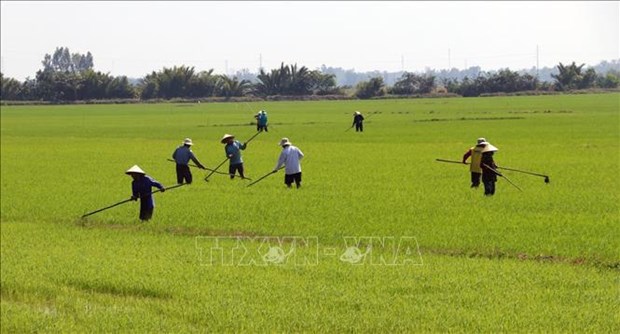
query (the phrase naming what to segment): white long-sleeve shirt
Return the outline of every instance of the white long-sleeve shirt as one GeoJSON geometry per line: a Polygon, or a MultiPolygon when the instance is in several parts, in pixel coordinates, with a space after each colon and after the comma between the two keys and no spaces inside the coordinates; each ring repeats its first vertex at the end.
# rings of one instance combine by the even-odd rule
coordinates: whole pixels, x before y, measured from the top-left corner
{"type": "Polygon", "coordinates": [[[301,172],[301,168],[300,161],[304,156],[303,152],[298,148],[292,145],[288,145],[282,149],[281,153],[278,160],[277,164],[274,170],[278,169],[284,165],[285,167],[285,174],[289,175],[299,173],[301,172]]]}

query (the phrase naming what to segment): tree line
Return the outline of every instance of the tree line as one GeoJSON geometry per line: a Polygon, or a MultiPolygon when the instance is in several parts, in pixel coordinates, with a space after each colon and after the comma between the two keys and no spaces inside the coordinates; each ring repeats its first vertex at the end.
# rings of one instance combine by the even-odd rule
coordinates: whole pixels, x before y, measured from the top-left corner
{"type": "Polygon", "coordinates": [[[522,91],[563,91],[593,88],[618,88],[620,81],[620,71],[612,70],[600,75],[592,67],[584,70],[585,64],[557,64],[558,73],[552,75],[554,82],[540,82],[535,76],[505,69],[495,72],[480,72],[470,78],[466,76],[462,79],[438,79],[433,73],[421,74],[404,72],[391,87],[385,84],[383,78],[379,76],[360,82],[354,87],[340,87],[336,85],[335,75],[316,70],[310,70],[304,66],[282,64],[277,68],[266,71],[261,69],[254,82],[234,76],[214,74],[212,70],[198,72],[192,67],[181,65],[149,73],[136,84],[132,84],[126,76],[114,76],[94,70],[94,62],[92,54],[71,53],[68,48],[60,47],[52,54],[46,54],[42,62],[43,68],[37,72],[34,78],[20,82],[12,78],[6,78],[0,73],[1,85],[0,100],[46,101],[58,102],[67,101],[121,99],[142,99],[202,98],[219,97],[225,98],[240,97],[352,95],[361,99],[365,99],[387,95],[402,96],[419,95],[433,93],[452,93],[467,97],[496,93],[510,93],[522,91]]]}

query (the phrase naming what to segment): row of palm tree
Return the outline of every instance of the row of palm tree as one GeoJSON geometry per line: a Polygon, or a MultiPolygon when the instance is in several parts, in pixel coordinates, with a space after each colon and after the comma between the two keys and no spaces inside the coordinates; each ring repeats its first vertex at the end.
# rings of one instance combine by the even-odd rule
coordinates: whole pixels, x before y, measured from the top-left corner
{"type": "MultiPolygon", "coordinates": [[[[282,64],[278,67],[269,71],[260,70],[255,83],[232,76],[214,74],[212,70],[198,72],[192,67],[182,65],[155,71],[147,75],[136,85],[131,84],[126,76],[114,77],[109,74],[96,71],[89,67],[75,71],[55,68],[61,65],[50,65],[39,71],[34,79],[28,79],[22,83],[12,78],[6,78],[0,73],[2,84],[0,100],[28,100],[61,101],[94,100],[138,98],[143,99],[197,98],[220,97],[228,98],[250,96],[260,97],[273,96],[344,95],[344,88],[336,86],[334,75],[315,70],[310,70],[304,66],[282,64]]],[[[605,75],[599,75],[592,69],[583,70],[584,65],[578,65],[574,63],[567,65],[559,63],[555,84],[541,84],[535,77],[505,69],[495,73],[481,73],[475,78],[466,77],[462,80],[443,80],[442,84],[447,92],[465,96],[478,96],[482,94],[502,92],[507,93],[531,90],[566,90],[596,87],[603,88],[617,88],[620,84],[619,73],[610,72],[605,75]]],[[[380,76],[359,83],[355,88],[355,96],[364,99],[388,94],[399,95],[427,94],[437,88],[434,75],[421,75],[405,72],[399,80],[391,87],[386,86],[380,76]]]]}
{"type": "Polygon", "coordinates": [[[212,70],[196,73],[193,67],[183,66],[167,68],[157,72],[153,72],[145,77],[139,86],[140,97],[144,99],[155,98],[190,97],[209,97],[213,96],[230,97],[236,97],[250,95],[264,96],[279,95],[309,95],[316,94],[323,95],[337,92],[334,76],[325,74],[318,71],[311,71],[305,66],[300,67],[296,65],[286,65],[282,63],[280,67],[267,72],[261,69],[257,77],[257,83],[253,85],[250,81],[224,75],[214,75],[212,70]]]}

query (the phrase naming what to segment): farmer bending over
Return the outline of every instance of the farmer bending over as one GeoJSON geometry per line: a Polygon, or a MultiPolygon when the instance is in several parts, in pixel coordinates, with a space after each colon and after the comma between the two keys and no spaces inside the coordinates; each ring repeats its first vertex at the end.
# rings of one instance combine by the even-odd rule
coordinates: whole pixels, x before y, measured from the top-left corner
{"type": "Polygon", "coordinates": [[[133,178],[132,185],[132,195],[131,199],[134,200],[140,199],[140,210],[139,219],[143,221],[147,221],[152,217],[154,209],[154,201],[151,193],[152,191],[152,187],[156,187],[163,192],[165,191],[164,186],[149,176],[138,166],[135,165],[125,172],[133,178]]]}

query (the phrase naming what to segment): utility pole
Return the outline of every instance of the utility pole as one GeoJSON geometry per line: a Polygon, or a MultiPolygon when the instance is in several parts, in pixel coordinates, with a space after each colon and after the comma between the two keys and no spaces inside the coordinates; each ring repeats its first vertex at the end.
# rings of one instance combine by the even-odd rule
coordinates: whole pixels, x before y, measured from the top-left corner
{"type": "Polygon", "coordinates": [[[540,80],[539,77],[539,47],[537,44],[536,49],[536,79],[539,80],[540,80]]]}
{"type": "Polygon", "coordinates": [[[262,53],[260,53],[259,56],[259,71],[260,73],[260,69],[261,71],[263,67],[262,66],[262,53]]]}

